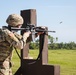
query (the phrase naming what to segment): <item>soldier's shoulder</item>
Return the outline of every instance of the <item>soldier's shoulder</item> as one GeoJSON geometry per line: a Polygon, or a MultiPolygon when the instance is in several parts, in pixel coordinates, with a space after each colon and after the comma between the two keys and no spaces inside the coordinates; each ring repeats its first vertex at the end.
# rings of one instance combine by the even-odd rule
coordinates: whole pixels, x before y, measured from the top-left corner
{"type": "Polygon", "coordinates": [[[5,36],[11,32],[6,28],[0,28],[0,35],[3,36],[1,35],[5,36]]]}
{"type": "Polygon", "coordinates": [[[0,34],[4,32],[3,28],[0,28],[0,34]]]}

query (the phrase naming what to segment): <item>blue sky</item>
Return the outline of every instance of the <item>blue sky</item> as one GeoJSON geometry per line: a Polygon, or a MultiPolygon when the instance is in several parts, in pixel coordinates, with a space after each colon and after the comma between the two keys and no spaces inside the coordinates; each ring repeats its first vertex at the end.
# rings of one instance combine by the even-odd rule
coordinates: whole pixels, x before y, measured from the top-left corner
{"type": "Polygon", "coordinates": [[[76,42],[76,33],[75,35],[76,29],[76,0],[14,0],[16,1],[12,0],[1,0],[0,3],[0,9],[1,7],[0,12],[0,27],[8,24],[6,24],[6,19],[8,16],[8,15],[13,13],[20,14],[20,11],[23,10],[32,9],[36,9],[37,17],[37,26],[44,26],[48,27],[48,30],[54,30],[57,32],[55,33],[48,33],[54,37],[58,37],[58,42],[69,42],[73,41],[76,42]],[[62,22],[61,24],[59,23],[62,22]]]}

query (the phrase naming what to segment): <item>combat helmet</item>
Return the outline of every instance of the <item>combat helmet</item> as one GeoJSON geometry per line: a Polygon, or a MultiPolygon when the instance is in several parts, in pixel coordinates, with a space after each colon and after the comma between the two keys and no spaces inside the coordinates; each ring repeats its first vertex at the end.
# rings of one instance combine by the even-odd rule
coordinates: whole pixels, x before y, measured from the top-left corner
{"type": "Polygon", "coordinates": [[[24,21],[23,20],[23,19],[20,15],[16,14],[11,14],[11,16],[10,14],[6,20],[6,23],[11,26],[15,26],[14,27],[20,24],[22,25],[24,21]]]}

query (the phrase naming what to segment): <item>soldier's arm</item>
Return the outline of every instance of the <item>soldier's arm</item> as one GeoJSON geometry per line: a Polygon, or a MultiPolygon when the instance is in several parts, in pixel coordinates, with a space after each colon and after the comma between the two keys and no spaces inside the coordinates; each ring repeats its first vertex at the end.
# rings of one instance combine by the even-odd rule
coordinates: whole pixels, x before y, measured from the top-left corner
{"type": "Polygon", "coordinates": [[[18,37],[13,34],[13,33],[8,30],[4,30],[5,32],[6,39],[10,44],[10,45],[15,47],[19,49],[22,49],[23,47],[23,43],[26,44],[26,41],[28,36],[23,35],[23,38],[22,36],[18,38],[18,37]]]}

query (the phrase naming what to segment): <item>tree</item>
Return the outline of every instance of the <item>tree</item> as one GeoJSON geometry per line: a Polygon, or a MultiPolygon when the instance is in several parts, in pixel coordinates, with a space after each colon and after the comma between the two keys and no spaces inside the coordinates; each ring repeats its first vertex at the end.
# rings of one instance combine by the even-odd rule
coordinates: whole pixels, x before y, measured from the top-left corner
{"type": "Polygon", "coordinates": [[[58,41],[58,37],[55,38],[49,35],[48,36],[49,44],[48,48],[51,49],[57,49],[58,48],[58,44],[56,42],[58,41]]]}
{"type": "Polygon", "coordinates": [[[48,35],[48,39],[51,44],[55,43],[54,42],[54,38],[52,36],[48,35]]]}

